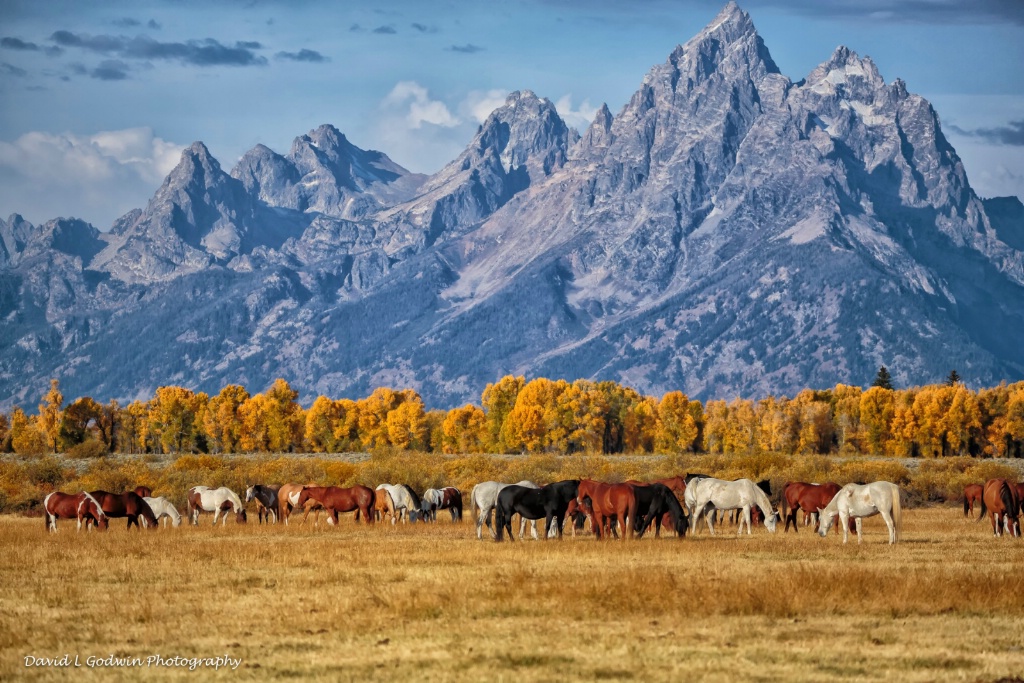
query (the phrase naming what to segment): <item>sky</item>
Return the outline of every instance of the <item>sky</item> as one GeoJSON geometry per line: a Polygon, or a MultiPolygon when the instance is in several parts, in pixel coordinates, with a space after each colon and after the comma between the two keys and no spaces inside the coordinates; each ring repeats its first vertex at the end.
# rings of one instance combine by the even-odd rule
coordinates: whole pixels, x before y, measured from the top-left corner
{"type": "MultiPolygon", "coordinates": [[[[616,114],[639,86],[645,73],[710,22],[725,4],[724,0],[489,0],[396,0],[317,2],[310,0],[113,0],[89,4],[74,0],[0,0],[0,218],[17,212],[36,224],[59,216],[83,218],[105,231],[119,215],[146,204],[187,145],[201,139],[227,171],[257,142],[286,154],[294,137],[331,122],[359,147],[380,150],[412,171],[432,173],[459,154],[484,119],[513,90],[529,89],[552,101],[569,124],[582,131],[603,102],[616,114]]],[[[1024,0],[741,0],[782,72],[797,82],[841,45],[873,58],[887,83],[899,77],[936,107],[946,134],[964,162],[972,186],[983,197],[1024,194],[1024,0]]]]}

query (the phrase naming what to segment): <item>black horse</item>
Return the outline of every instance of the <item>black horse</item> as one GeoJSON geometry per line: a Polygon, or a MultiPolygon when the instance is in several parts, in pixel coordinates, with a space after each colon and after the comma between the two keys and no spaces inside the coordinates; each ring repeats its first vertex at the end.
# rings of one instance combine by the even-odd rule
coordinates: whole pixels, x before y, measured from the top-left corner
{"type": "Polygon", "coordinates": [[[276,524],[276,518],[278,507],[278,491],[281,485],[271,485],[269,486],[257,484],[247,488],[244,502],[248,503],[252,500],[256,500],[258,504],[258,520],[261,525],[266,518],[267,523],[271,523],[271,516],[273,513],[273,520],[276,524]]]}
{"type": "Polygon", "coordinates": [[[655,523],[656,537],[660,537],[663,515],[668,514],[677,533],[679,538],[684,537],[689,525],[689,520],[686,514],[674,493],[665,484],[655,483],[650,485],[640,486],[634,486],[637,503],[636,528],[637,538],[641,538],[651,524],[655,523]]]}
{"type": "Polygon", "coordinates": [[[577,497],[579,480],[567,480],[546,485],[538,490],[514,485],[506,486],[498,495],[495,511],[497,532],[496,539],[499,543],[503,538],[504,530],[508,532],[509,540],[513,540],[512,517],[517,513],[526,519],[534,520],[545,518],[544,538],[547,539],[553,522],[557,525],[558,535],[562,539],[562,528],[569,503],[577,497]]]}

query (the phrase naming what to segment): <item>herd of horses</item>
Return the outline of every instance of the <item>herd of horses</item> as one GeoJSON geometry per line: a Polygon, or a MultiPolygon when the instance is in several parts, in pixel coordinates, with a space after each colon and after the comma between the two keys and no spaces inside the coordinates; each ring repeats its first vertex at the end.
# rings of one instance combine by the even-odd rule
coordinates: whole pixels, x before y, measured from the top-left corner
{"type": "MultiPolygon", "coordinates": [[[[538,539],[537,522],[544,520],[543,538],[562,537],[566,520],[574,536],[588,525],[596,538],[641,538],[653,527],[658,538],[663,526],[682,539],[689,529],[697,529],[702,517],[711,534],[727,512],[732,513],[739,534],[759,523],[774,534],[778,520],[784,520],[784,532],[798,531],[798,514],[803,513],[803,526],[813,524],[823,538],[834,525],[846,544],[850,531],[862,542],[862,518],[880,515],[887,527],[890,545],[901,540],[902,508],[899,486],[887,481],[848,484],[787,482],[782,489],[777,511],[772,503],[770,482],[745,479],[727,481],[696,473],[647,482],[606,483],[587,479],[560,481],[541,486],[527,480],[512,484],[490,481],[475,485],[468,497],[478,539],[483,539],[484,524],[496,542],[514,538],[512,522],[519,515],[519,539],[525,538],[525,524],[530,523],[532,538],[538,539]]],[[[244,499],[227,487],[194,486],[187,491],[187,517],[196,526],[202,513],[212,513],[214,526],[233,515],[237,523],[247,523],[246,504],[255,503],[259,522],[288,524],[293,511],[303,510],[302,525],[313,511],[316,525],[322,511],[329,525],[337,525],[340,513],[354,513],[355,521],[436,522],[438,512],[448,510],[454,523],[463,520],[463,494],[457,487],[429,488],[420,495],[408,484],[380,484],[374,489],[359,485],[348,488],[291,483],[282,485],[252,485],[246,489],[244,499]]],[[[43,502],[47,530],[56,531],[58,519],[77,519],[77,527],[107,529],[111,518],[127,518],[127,526],[156,530],[162,522],[180,526],[182,517],[171,502],[143,486],[119,495],[101,490],[74,494],[50,493],[43,502]]],[[[979,521],[989,514],[994,535],[1020,536],[1019,518],[1024,504],[1024,484],[995,478],[983,484],[967,486],[964,493],[964,516],[980,504],[979,521]]]]}

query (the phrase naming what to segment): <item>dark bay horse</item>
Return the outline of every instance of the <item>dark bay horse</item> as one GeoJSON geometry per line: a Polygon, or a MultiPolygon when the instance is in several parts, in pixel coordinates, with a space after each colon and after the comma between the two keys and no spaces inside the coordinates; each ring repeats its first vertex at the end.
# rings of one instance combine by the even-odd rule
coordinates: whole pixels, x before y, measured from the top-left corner
{"type": "Polygon", "coordinates": [[[246,488],[245,503],[256,500],[259,524],[262,524],[265,516],[268,523],[276,523],[278,519],[277,513],[278,509],[278,492],[282,486],[278,485],[264,485],[256,484],[246,488]]]}
{"type": "Polygon", "coordinates": [[[109,524],[108,520],[99,502],[88,493],[68,494],[61,492],[52,492],[44,498],[43,507],[47,530],[57,532],[56,522],[58,518],[77,519],[77,529],[81,530],[83,522],[89,527],[89,523],[95,524],[100,529],[107,529],[109,524]]]}
{"type": "MultiPolygon", "coordinates": [[[[798,532],[797,513],[802,511],[806,520],[810,516],[817,514],[819,510],[824,509],[841,489],[837,483],[829,482],[818,484],[803,482],[787,482],[783,488],[781,506],[785,524],[784,532],[788,532],[791,522],[795,532],[798,532]]],[[[839,525],[836,532],[840,532],[839,525]]]]}
{"type": "Polygon", "coordinates": [[[529,488],[517,485],[511,485],[504,488],[498,493],[495,511],[497,532],[496,541],[501,542],[506,531],[510,541],[513,540],[512,518],[517,512],[525,519],[536,520],[545,518],[544,540],[548,539],[553,523],[557,529],[558,537],[562,539],[562,530],[569,503],[576,498],[579,480],[566,480],[546,485],[538,489],[529,488]]]}
{"type": "Polygon", "coordinates": [[[661,526],[667,519],[680,539],[684,537],[689,525],[689,520],[674,491],[666,485],[657,482],[647,485],[634,485],[637,506],[635,527],[637,538],[641,538],[653,522],[656,529],[655,537],[660,537],[661,526]]]}
{"type": "Polygon", "coordinates": [[[463,517],[463,499],[461,491],[458,488],[449,486],[441,489],[442,499],[438,509],[448,509],[451,515],[453,522],[461,522],[463,517]]]}
{"type": "Polygon", "coordinates": [[[994,535],[1000,536],[1004,527],[1011,536],[1020,536],[1019,519],[1020,501],[1018,497],[1016,484],[1000,478],[987,480],[984,486],[983,493],[978,521],[984,518],[987,512],[991,517],[994,535]]]}
{"type": "Polygon", "coordinates": [[[577,497],[577,504],[583,506],[586,498],[590,498],[590,508],[593,512],[593,521],[596,537],[600,539],[610,532],[612,518],[620,521],[624,529],[622,537],[624,541],[634,534],[637,503],[634,488],[631,484],[608,484],[585,479],[579,482],[577,497]]]}
{"type": "Polygon", "coordinates": [[[303,487],[297,498],[295,507],[304,507],[309,500],[315,500],[325,508],[328,514],[327,521],[330,525],[338,524],[338,513],[357,511],[369,524],[374,522],[374,510],[375,494],[374,490],[364,486],[357,485],[350,488],[328,487],[303,487]]]}
{"type": "Polygon", "coordinates": [[[127,518],[127,527],[129,531],[133,525],[141,529],[138,518],[143,517],[147,524],[147,528],[156,532],[159,525],[157,519],[149,506],[142,497],[133,491],[126,492],[121,494],[115,494],[101,490],[89,492],[91,496],[99,503],[105,516],[112,518],[127,518]]]}
{"type": "Polygon", "coordinates": [[[971,484],[966,486],[964,490],[963,511],[965,517],[973,513],[974,506],[982,501],[982,497],[984,488],[982,484],[971,484]]]}

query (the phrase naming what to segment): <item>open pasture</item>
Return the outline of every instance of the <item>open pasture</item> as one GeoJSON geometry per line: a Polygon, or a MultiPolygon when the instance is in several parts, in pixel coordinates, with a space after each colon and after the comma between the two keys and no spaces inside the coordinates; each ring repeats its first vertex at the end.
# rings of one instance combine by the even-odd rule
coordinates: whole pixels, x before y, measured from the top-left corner
{"type": "Polygon", "coordinates": [[[63,521],[58,534],[46,534],[42,519],[2,516],[0,522],[0,679],[65,680],[71,672],[56,668],[24,668],[24,656],[186,656],[229,655],[243,659],[238,670],[138,669],[78,669],[74,674],[111,679],[166,678],[449,681],[682,680],[992,680],[1024,673],[1024,541],[992,537],[989,525],[964,519],[959,508],[906,510],[903,542],[890,547],[878,516],[864,521],[864,545],[802,531],[771,535],[762,528],[739,539],[729,526],[721,535],[598,542],[591,536],[560,541],[500,543],[476,541],[472,522],[366,527],[344,515],[340,528],[234,524],[126,532],[120,519],[106,533],[75,533],[74,523],[63,521]]]}

